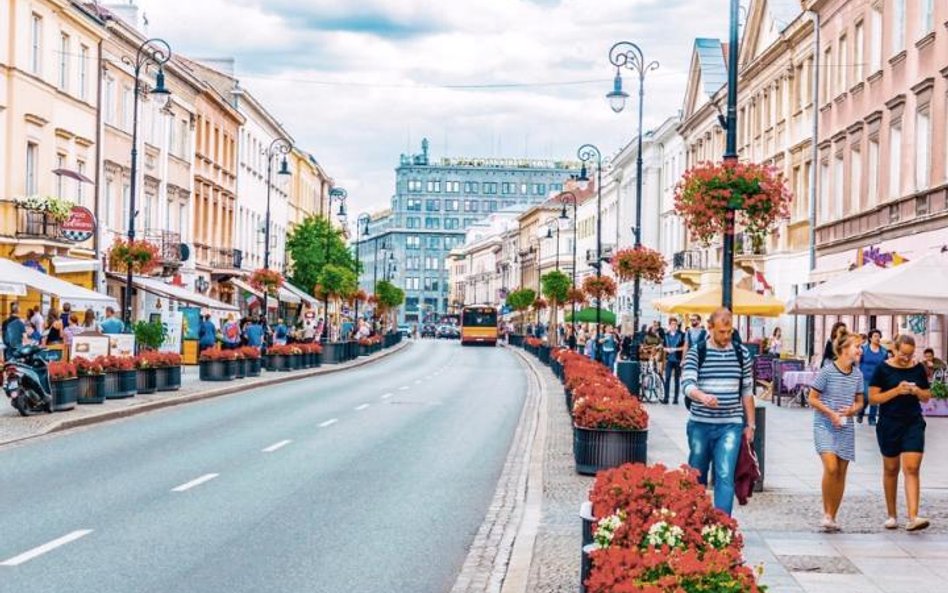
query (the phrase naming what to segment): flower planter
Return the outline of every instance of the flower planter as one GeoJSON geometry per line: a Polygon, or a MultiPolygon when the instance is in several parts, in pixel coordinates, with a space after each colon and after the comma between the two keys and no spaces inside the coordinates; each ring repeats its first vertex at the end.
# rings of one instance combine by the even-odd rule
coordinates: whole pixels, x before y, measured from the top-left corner
{"type": "Polygon", "coordinates": [[[262,358],[258,358],[254,359],[246,359],[246,377],[256,377],[260,376],[262,368],[262,358]]]}
{"type": "Polygon", "coordinates": [[[50,381],[52,391],[53,407],[53,411],[63,411],[75,408],[77,403],[79,391],[79,381],[76,377],[68,379],[54,381],[50,381]]]}
{"type": "Polygon", "coordinates": [[[336,343],[328,342],[323,344],[323,363],[330,364],[335,364],[343,362],[345,359],[345,343],[336,343]]]}
{"type": "Polygon", "coordinates": [[[181,366],[173,366],[171,367],[161,367],[157,369],[156,380],[157,378],[157,391],[175,391],[181,388],[181,366]]]}
{"type": "Polygon", "coordinates": [[[591,554],[596,548],[594,544],[590,544],[582,547],[580,578],[580,593],[585,593],[587,590],[585,582],[589,577],[592,569],[591,554]]]}
{"type": "Polygon", "coordinates": [[[573,425],[573,447],[576,472],[583,475],[593,475],[602,470],[616,467],[626,463],[647,463],[647,430],[588,429],[573,425]]]}
{"type": "Polygon", "coordinates": [[[539,347],[538,352],[538,357],[541,362],[548,365],[550,364],[550,355],[551,349],[548,345],[544,345],[539,347]]]}
{"type": "Polygon", "coordinates": [[[312,357],[313,367],[316,368],[321,367],[322,363],[322,353],[312,353],[311,355],[312,357]]]}
{"type": "Polygon", "coordinates": [[[936,417],[941,416],[948,416],[948,400],[937,399],[931,398],[928,403],[922,404],[922,409],[923,415],[936,417]]]}
{"type": "Polygon", "coordinates": [[[509,334],[508,341],[509,345],[514,346],[521,347],[523,344],[523,335],[519,334],[509,334]]]}
{"type": "Polygon", "coordinates": [[[229,381],[235,379],[237,370],[235,360],[206,360],[199,363],[199,376],[201,381],[229,381]]]}
{"type": "Polygon", "coordinates": [[[105,374],[81,376],[78,379],[78,393],[77,404],[100,404],[105,402],[105,374]]]}
{"type": "Polygon", "coordinates": [[[269,363],[268,370],[282,372],[291,370],[289,356],[283,354],[269,355],[269,363]]]}
{"type": "Polygon", "coordinates": [[[288,361],[289,370],[301,370],[303,367],[303,355],[299,354],[292,354],[287,357],[288,361]]]}
{"type": "Polygon", "coordinates": [[[157,368],[148,368],[146,369],[139,369],[137,372],[137,392],[140,394],[149,394],[157,392],[157,368]]]}
{"type": "Polygon", "coordinates": [[[127,370],[106,372],[105,377],[105,399],[119,399],[135,396],[137,389],[137,383],[138,371],[134,370],[127,370]]]}
{"type": "Polygon", "coordinates": [[[573,397],[572,393],[568,388],[564,387],[565,400],[567,412],[571,414],[573,406],[573,397]]]}
{"type": "Polygon", "coordinates": [[[582,539],[582,546],[586,546],[593,543],[593,539],[595,519],[592,513],[592,503],[587,500],[581,504],[579,513],[582,523],[581,535],[582,539]]]}
{"type": "Polygon", "coordinates": [[[371,354],[372,352],[372,346],[359,345],[359,356],[367,356],[371,354]]]}
{"type": "Polygon", "coordinates": [[[235,377],[237,379],[242,379],[246,377],[246,360],[241,358],[234,361],[235,363],[235,368],[236,372],[235,377]]]}

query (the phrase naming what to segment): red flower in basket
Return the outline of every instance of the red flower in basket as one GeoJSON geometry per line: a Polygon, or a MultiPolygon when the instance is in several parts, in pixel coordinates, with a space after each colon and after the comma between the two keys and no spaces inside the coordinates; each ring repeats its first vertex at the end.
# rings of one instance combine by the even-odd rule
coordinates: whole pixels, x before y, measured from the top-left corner
{"type": "Polygon", "coordinates": [[[93,376],[103,374],[105,371],[100,360],[101,357],[91,360],[81,357],[75,357],[72,361],[76,368],[78,376],[93,376]]]}
{"type": "Polygon", "coordinates": [[[239,350],[241,357],[247,360],[255,360],[261,358],[261,352],[259,348],[251,346],[243,346],[239,350]]]}
{"type": "Polygon", "coordinates": [[[271,296],[276,294],[279,289],[284,285],[284,278],[278,271],[270,269],[261,269],[254,270],[249,281],[251,286],[258,291],[265,292],[271,296]]]}
{"type": "Polygon", "coordinates": [[[614,280],[608,276],[602,276],[598,278],[595,276],[589,276],[583,280],[583,289],[586,294],[593,298],[600,300],[614,297],[617,292],[617,286],[614,280]]]}
{"type": "Polygon", "coordinates": [[[133,273],[142,275],[150,273],[161,264],[161,254],[158,246],[146,240],[141,239],[129,242],[125,239],[117,237],[108,253],[108,261],[109,269],[115,272],[126,273],[130,266],[133,273]]]}
{"type": "Polygon", "coordinates": [[[532,305],[533,309],[538,311],[544,309],[548,308],[548,304],[545,299],[541,297],[537,297],[534,301],[532,305]]]}
{"type": "Polygon", "coordinates": [[[586,293],[580,288],[575,287],[568,290],[567,295],[566,302],[570,304],[574,304],[580,306],[586,303],[587,297],[586,293]]]}
{"type": "Polygon", "coordinates": [[[666,265],[665,261],[660,252],[643,246],[621,250],[614,255],[610,262],[611,266],[618,277],[623,280],[631,280],[638,276],[645,281],[657,284],[663,282],[666,265]]]}
{"type": "Polygon", "coordinates": [[[130,371],[135,369],[135,358],[128,356],[101,356],[94,359],[100,364],[106,372],[111,372],[130,371]]]}
{"type": "Polygon", "coordinates": [[[210,348],[201,352],[199,359],[201,361],[222,361],[237,360],[237,352],[233,350],[224,350],[217,348],[210,348]]]}
{"type": "Polygon", "coordinates": [[[71,363],[59,361],[55,361],[48,364],[48,376],[51,381],[62,381],[75,378],[77,377],[77,369],[75,365],[71,363]]]}

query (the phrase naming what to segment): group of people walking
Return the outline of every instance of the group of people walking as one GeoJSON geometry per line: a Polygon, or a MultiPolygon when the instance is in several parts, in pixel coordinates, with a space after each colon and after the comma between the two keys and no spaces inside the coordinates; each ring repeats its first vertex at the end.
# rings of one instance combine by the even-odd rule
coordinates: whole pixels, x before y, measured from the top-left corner
{"type": "Polygon", "coordinates": [[[39,307],[28,309],[22,317],[19,304],[15,302],[10,305],[10,314],[3,320],[2,333],[4,359],[9,360],[16,349],[25,345],[57,346],[62,345],[69,348],[75,335],[91,331],[107,334],[115,334],[123,332],[126,324],[117,317],[113,306],[106,307],[104,316],[100,317],[90,308],[81,313],[74,311],[69,303],[64,303],[61,311],[52,305],[44,315],[39,307]]]}

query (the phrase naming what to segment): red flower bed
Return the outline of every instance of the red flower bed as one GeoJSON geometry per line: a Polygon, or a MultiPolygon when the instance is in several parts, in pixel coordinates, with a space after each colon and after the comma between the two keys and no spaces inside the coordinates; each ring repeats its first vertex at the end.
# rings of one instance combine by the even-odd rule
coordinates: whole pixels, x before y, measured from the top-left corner
{"type": "Polygon", "coordinates": [[[381,336],[368,336],[370,337],[361,338],[359,341],[360,346],[370,347],[381,343],[381,336]]]}
{"type": "Polygon", "coordinates": [[[645,281],[657,284],[663,282],[666,265],[665,261],[660,252],[641,246],[636,248],[621,250],[614,255],[610,262],[611,266],[618,277],[623,280],[631,280],[637,275],[645,281]]]}
{"type": "Polygon", "coordinates": [[[71,363],[59,361],[55,361],[48,364],[48,376],[51,381],[61,381],[71,379],[77,377],[77,367],[71,363]]]}
{"type": "Polygon", "coordinates": [[[575,352],[566,351],[559,355],[563,366],[564,386],[573,393],[573,422],[577,427],[595,429],[644,430],[648,425],[648,414],[637,398],[632,395],[624,384],[604,365],[575,352]]]}
{"type": "Polygon", "coordinates": [[[566,303],[571,304],[582,305],[586,303],[587,297],[586,293],[580,288],[574,288],[569,289],[567,293],[566,303]]]}
{"type": "Polygon", "coordinates": [[[217,348],[212,348],[202,351],[200,354],[199,361],[220,361],[237,360],[238,356],[238,352],[235,350],[225,350],[217,348]]]}
{"type": "Polygon", "coordinates": [[[124,273],[131,267],[133,273],[146,275],[160,265],[160,251],[158,246],[146,240],[141,239],[130,242],[118,236],[107,253],[109,270],[124,273]]]}
{"type": "Polygon", "coordinates": [[[299,343],[292,345],[304,353],[317,354],[322,354],[322,346],[318,343],[312,342],[314,343],[299,343]]]}
{"type": "Polygon", "coordinates": [[[237,349],[239,357],[244,359],[251,360],[259,359],[261,356],[260,349],[256,347],[250,346],[244,346],[237,349]]]}
{"type": "Polygon", "coordinates": [[[277,345],[271,346],[268,350],[268,354],[273,355],[281,355],[285,356],[302,354],[304,352],[304,348],[311,346],[307,344],[288,344],[286,345],[277,345]]]}
{"type": "Polygon", "coordinates": [[[591,593],[609,593],[619,591],[646,591],[658,593],[700,592],[753,593],[760,591],[752,569],[744,565],[741,551],[744,544],[735,520],[714,508],[703,486],[698,483],[696,470],[686,467],[670,470],[662,465],[627,464],[617,468],[600,472],[590,493],[594,516],[598,518],[593,534],[597,548],[591,555],[593,567],[586,585],[591,593]]]}
{"type": "Polygon", "coordinates": [[[89,376],[100,375],[105,372],[101,360],[102,356],[92,360],[81,357],[74,357],[72,361],[76,368],[78,376],[89,376]]]}
{"type": "Polygon", "coordinates": [[[99,356],[94,361],[101,365],[105,372],[110,372],[129,371],[135,369],[135,361],[134,357],[126,356],[99,356]]]}
{"type": "Polygon", "coordinates": [[[540,347],[543,343],[541,339],[534,337],[526,337],[525,340],[526,345],[536,348],[540,347]]]}

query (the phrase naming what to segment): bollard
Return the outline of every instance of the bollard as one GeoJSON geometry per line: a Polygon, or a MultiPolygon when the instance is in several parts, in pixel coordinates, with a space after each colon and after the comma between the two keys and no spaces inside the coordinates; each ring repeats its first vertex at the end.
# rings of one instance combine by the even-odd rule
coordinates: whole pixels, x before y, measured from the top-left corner
{"type": "Polygon", "coordinates": [[[640,363],[636,360],[620,361],[617,364],[617,376],[629,390],[632,394],[638,396],[640,387],[640,363]]]}
{"type": "Polygon", "coordinates": [[[766,406],[760,402],[756,402],[755,411],[755,418],[756,428],[754,440],[752,444],[754,451],[757,456],[761,478],[756,482],[754,492],[762,492],[764,488],[765,471],[766,433],[766,406]]]}

